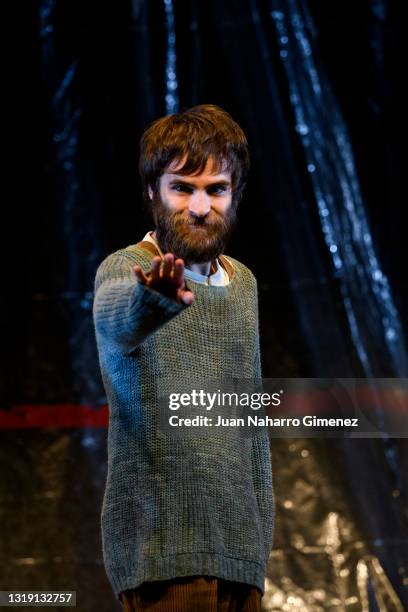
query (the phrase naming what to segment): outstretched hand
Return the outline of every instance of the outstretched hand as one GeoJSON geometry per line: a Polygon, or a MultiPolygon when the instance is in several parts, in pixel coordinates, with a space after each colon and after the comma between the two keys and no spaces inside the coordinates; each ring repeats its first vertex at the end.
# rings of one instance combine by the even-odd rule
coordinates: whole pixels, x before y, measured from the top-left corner
{"type": "Polygon", "coordinates": [[[194,298],[194,294],[190,291],[186,289],[184,278],[184,263],[183,259],[178,259],[174,260],[174,255],[171,253],[166,253],[163,260],[163,264],[160,256],[155,256],[152,261],[151,270],[145,274],[139,265],[134,266],[133,270],[138,281],[147,286],[170,298],[187,305],[191,304],[194,298]]]}

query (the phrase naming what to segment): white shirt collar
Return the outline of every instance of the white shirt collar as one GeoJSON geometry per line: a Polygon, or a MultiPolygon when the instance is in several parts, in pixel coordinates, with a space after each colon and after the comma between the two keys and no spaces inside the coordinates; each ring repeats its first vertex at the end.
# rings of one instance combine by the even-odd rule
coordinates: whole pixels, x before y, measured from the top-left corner
{"type": "MultiPolygon", "coordinates": [[[[202,284],[207,284],[213,286],[223,286],[229,284],[229,278],[227,273],[225,269],[219,263],[218,259],[215,260],[216,267],[216,271],[208,276],[198,273],[187,268],[185,268],[185,277],[202,284]]],[[[158,244],[153,237],[151,231],[144,236],[143,240],[153,243],[156,247],[162,257],[164,256],[158,244]]]]}

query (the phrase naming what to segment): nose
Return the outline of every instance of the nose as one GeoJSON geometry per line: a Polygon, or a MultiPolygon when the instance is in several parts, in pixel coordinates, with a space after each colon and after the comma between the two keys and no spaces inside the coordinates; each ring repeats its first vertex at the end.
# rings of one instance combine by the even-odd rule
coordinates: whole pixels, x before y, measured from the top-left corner
{"type": "Polygon", "coordinates": [[[189,210],[191,215],[195,217],[204,217],[210,212],[211,206],[210,197],[205,191],[201,193],[197,190],[190,199],[189,204],[189,210]]]}

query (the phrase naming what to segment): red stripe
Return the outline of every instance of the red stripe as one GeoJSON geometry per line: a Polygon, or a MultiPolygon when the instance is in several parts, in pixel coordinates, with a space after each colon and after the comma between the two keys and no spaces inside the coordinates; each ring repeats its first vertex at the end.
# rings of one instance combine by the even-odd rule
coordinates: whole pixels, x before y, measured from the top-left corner
{"type": "Polygon", "coordinates": [[[26,405],[24,404],[15,406],[9,410],[0,410],[0,429],[31,428],[75,428],[96,427],[105,428],[108,424],[109,414],[107,405],[96,408],[81,405],[71,404],[26,405]]]}

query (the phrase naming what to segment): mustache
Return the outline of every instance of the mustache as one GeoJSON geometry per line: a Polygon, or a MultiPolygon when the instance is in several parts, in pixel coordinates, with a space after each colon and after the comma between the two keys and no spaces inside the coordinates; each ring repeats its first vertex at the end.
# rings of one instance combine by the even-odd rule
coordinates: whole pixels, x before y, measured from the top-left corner
{"type": "Polygon", "coordinates": [[[206,217],[194,217],[194,216],[176,213],[169,220],[169,226],[173,227],[175,231],[184,233],[195,228],[206,230],[212,234],[216,232],[225,231],[228,224],[226,219],[220,215],[216,213],[210,218],[206,217]]]}
{"type": "Polygon", "coordinates": [[[190,213],[186,214],[183,210],[182,212],[177,212],[173,214],[173,219],[176,223],[185,224],[189,226],[211,226],[218,225],[223,222],[223,219],[217,212],[213,211],[204,216],[196,216],[190,213]],[[210,213],[212,215],[209,219],[210,213]]]}

